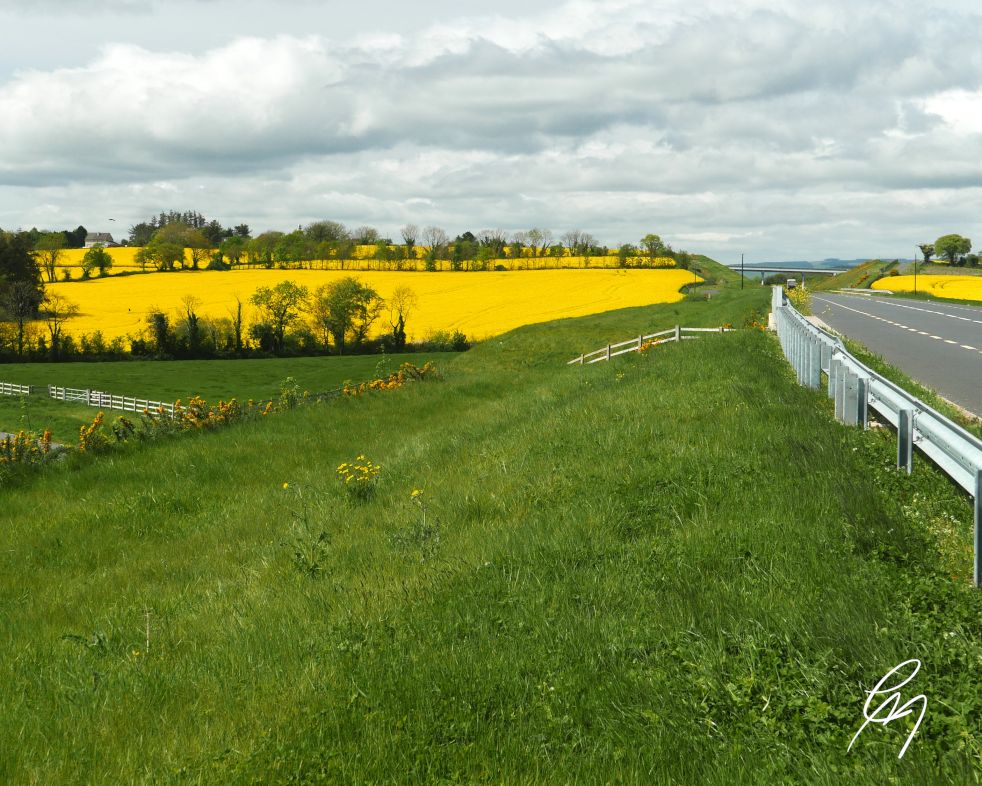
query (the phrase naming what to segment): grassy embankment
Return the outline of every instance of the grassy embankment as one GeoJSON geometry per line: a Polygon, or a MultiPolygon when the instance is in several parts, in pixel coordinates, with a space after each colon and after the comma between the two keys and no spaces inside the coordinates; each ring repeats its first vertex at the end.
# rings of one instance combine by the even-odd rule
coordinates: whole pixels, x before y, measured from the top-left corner
{"type": "Polygon", "coordinates": [[[292,376],[302,388],[315,392],[323,392],[339,388],[345,381],[360,382],[397,370],[400,363],[410,362],[420,366],[429,359],[442,364],[444,353],[422,353],[406,355],[181,361],[144,361],[0,364],[0,381],[37,386],[40,390],[31,397],[0,396],[0,431],[14,432],[20,430],[53,430],[55,441],[75,442],[81,425],[92,421],[97,409],[49,399],[46,393],[47,385],[102,391],[118,395],[170,402],[180,399],[186,402],[195,394],[210,402],[235,398],[242,402],[274,398],[281,382],[292,376]]]}
{"type": "Polygon", "coordinates": [[[565,360],[614,340],[673,325],[741,324],[749,308],[761,308],[769,293],[756,289],[697,302],[632,309],[516,330],[443,364],[447,380],[295,411],[278,417],[56,467],[17,488],[0,490],[6,525],[0,532],[0,600],[4,656],[0,663],[0,779],[4,782],[224,782],[794,783],[971,782],[979,765],[979,595],[966,587],[967,505],[942,478],[921,465],[912,480],[890,471],[891,439],[832,423],[825,397],[796,386],[773,338],[755,330],[707,338],[587,367],[566,367],[565,360]],[[927,719],[903,761],[896,758],[909,726],[868,729],[851,755],[845,749],[862,720],[863,691],[895,665],[912,656],[925,660],[913,690],[931,697],[927,719]],[[362,452],[384,466],[375,498],[360,503],[344,495],[333,469],[362,452]],[[409,496],[414,487],[425,491],[426,526],[409,496]]]}
{"type": "Polygon", "coordinates": [[[868,289],[870,284],[886,274],[896,266],[897,262],[874,259],[856,266],[846,272],[829,277],[823,277],[812,285],[809,281],[809,288],[819,291],[856,288],[863,289],[868,289]]]}

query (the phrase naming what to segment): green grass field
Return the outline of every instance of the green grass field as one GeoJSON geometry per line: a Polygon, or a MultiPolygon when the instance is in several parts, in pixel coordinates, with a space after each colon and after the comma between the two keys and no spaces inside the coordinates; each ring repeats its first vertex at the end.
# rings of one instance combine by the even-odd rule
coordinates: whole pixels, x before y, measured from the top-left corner
{"type": "Polygon", "coordinates": [[[209,401],[232,398],[261,400],[275,396],[281,383],[291,375],[304,388],[314,392],[324,392],[338,388],[346,381],[359,382],[395,371],[403,361],[421,365],[428,360],[441,362],[442,352],[405,355],[182,361],[149,361],[0,364],[0,381],[37,386],[41,391],[30,397],[0,396],[0,431],[15,432],[22,429],[37,431],[52,428],[56,440],[76,441],[79,426],[92,420],[97,409],[53,400],[45,394],[48,385],[105,391],[113,394],[171,402],[181,398],[185,402],[193,395],[200,395],[209,401]]]}
{"type": "Polygon", "coordinates": [[[891,469],[893,437],[837,425],[824,395],[796,385],[773,337],[756,330],[709,336],[582,368],[564,361],[605,344],[673,325],[742,325],[751,310],[765,311],[770,290],[757,288],[672,305],[627,310],[523,328],[440,362],[446,380],[317,405],[219,431],[182,436],[100,457],[76,456],[0,492],[5,524],[0,530],[0,783],[491,783],[786,784],[976,783],[980,765],[980,594],[970,589],[970,515],[967,500],[920,460],[912,479],[891,469]],[[897,758],[910,722],[866,730],[850,754],[845,750],[862,721],[863,692],[901,661],[917,657],[925,664],[910,692],[929,696],[928,717],[903,760],[897,758]],[[363,453],[384,467],[375,495],[364,502],[344,493],[335,466],[363,453]],[[427,518],[409,495],[423,489],[427,518]]]}

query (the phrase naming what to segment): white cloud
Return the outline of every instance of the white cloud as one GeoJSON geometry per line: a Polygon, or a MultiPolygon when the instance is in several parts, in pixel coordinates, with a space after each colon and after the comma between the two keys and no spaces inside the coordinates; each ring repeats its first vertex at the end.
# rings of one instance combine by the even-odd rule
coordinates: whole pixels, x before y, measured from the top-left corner
{"type": "Polygon", "coordinates": [[[634,240],[649,229],[716,254],[785,252],[798,257],[888,253],[891,242],[906,250],[910,236],[934,237],[929,221],[947,210],[968,234],[979,221],[966,203],[982,184],[982,71],[972,37],[978,19],[959,5],[797,3],[757,0],[741,2],[578,2],[521,17],[497,13],[433,25],[416,35],[375,29],[341,43],[321,35],[250,35],[198,52],[163,51],[127,44],[106,44],[91,62],[68,68],[24,70],[0,85],[0,225],[30,224],[104,205],[133,221],[162,208],[195,208],[224,220],[287,226],[322,217],[379,225],[391,232],[405,220],[443,223],[453,231],[491,226],[580,226],[609,241],[634,240]]]}

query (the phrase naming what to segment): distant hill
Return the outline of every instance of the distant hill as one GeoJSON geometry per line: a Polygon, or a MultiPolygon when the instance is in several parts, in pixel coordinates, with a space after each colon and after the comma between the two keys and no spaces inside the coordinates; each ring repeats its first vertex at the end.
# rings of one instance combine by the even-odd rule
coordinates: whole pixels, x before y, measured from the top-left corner
{"type": "Polygon", "coordinates": [[[790,261],[750,262],[745,262],[745,268],[750,269],[758,267],[793,267],[815,269],[817,270],[825,268],[851,268],[866,262],[870,258],[854,259],[847,259],[830,258],[819,261],[800,261],[802,260],[790,261]]]}

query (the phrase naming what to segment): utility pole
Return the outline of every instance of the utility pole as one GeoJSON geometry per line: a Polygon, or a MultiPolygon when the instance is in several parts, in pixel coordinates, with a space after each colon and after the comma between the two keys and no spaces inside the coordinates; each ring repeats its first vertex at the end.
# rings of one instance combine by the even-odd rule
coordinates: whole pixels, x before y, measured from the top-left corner
{"type": "Polygon", "coordinates": [[[741,291],[744,287],[744,255],[745,254],[741,253],[741,291]]]}
{"type": "Polygon", "coordinates": [[[914,294],[917,295],[917,249],[915,249],[914,260],[914,294]]]}

